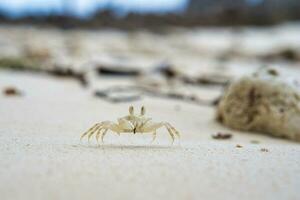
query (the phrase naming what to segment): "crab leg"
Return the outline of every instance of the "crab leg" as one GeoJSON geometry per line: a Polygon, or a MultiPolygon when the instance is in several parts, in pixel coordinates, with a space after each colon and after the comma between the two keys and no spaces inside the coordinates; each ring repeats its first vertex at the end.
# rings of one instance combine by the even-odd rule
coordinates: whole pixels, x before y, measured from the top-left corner
{"type": "Polygon", "coordinates": [[[91,136],[95,133],[99,131],[101,131],[101,130],[103,126],[104,125],[99,125],[93,132],[92,130],[88,136],[88,143],[90,140],[91,136]]]}
{"type": "Polygon", "coordinates": [[[172,138],[172,145],[174,143],[175,137],[170,127],[168,127],[167,123],[165,123],[163,124],[168,131],[170,135],[172,138]]]}
{"type": "Polygon", "coordinates": [[[169,127],[175,135],[179,138],[180,138],[180,134],[179,133],[171,124],[167,123],[166,122],[167,127],[168,125],[169,127]]]}
{"type": "MultiPolygon", "coordinates": [[[[106,134],[108,130],[109,129],[105,129],[101,137],[101,138],[102,143],[104,143],[104,137],[106,134]]],[[[120,134],[119,132],[118,134],[120,134]]]]}
{"type": "Polygon", "coordinates": [[[102,129],[101,128],[99,129],[98,130],[96,134],[96,139],[98,146],[99,144],[98,139],[99,139],[101,132],[102,129]]]}
{"type": "MultiPolygon", "coordinates": [[[[109,129],[115,132],[116,132],[116,128],[117,126],[111,122],[109,121],[103,121],[105,122],[98,123],[93,126],[80,137],[80,140],[87,135],[88,135],[88,140],[90,139],[93,134],[103,129],[103,128],[105,129],[109,129]]],[[[120,134],[119,132],[121,131],[117,130],[118,132],[116,133],[120,134]]]]}
{"type": "Polygon", "coordinates": [[[101,124],[102,123],[98,123],[96,124],[89,129],[84,133],[81,135],[80,140],[83,140],[81,139],[87,135],[87,134],[96,130],[101,124]]]}
{"type": "Polygon", "coordinates": [[[108,130],[110,130],[120,135],[121,130],[122,131],[118,125],[113,123],[109,121],[104,121],[106,122],[102,122],[98,124],[97,124],[91,128],[85,133],[81,137],[81,138],[88,134],[88,142],[92,136],[96,133],[96,139],[98,144],[99,144],[99,140],[100,134],[101,136],[102,143],[105,135],[107,135],[106,134],[108,130]],[[104,131],[103,130],[102,135],[101,132],[103,129],[104,131]]]}
{"type": "Polygon", "coordinates": [[[155,141],[154,140],[156,139],[156,130],[155,132],[154,130],[152,139],[151,143],[155,141]]]}
{"type": "MultiPolygon", "coordinates": [[[[171,129],[168,125],[168,123],[162,122],[163,123],[158,123],[148,122],[147,124],[146,122],[142,128],[141,132],[150,132],[155,131],[160,128],[164,126],[167,130],[172,139],[172,143],[174,143],[175,137],[174,132],[173,134],[172,127],[171,129]]],[[[155,135],[152,136],[155,138],[155,135]]]]}

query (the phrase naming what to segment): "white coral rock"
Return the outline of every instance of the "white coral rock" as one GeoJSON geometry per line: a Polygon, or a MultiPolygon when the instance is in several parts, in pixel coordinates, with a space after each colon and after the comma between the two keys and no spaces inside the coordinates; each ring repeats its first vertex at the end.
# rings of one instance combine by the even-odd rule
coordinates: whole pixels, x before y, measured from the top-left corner
{"type": "Polygon", "coordinates": [[[217,111],[217,118],[220,122],[229,127],[235,129],[249,131],[257,131],[275,136],[288,138],[300,142],[300,89],[299,84],[295,79],[289,78],[281,74],[278,70],[272,69],[265,69],[250,76],[246,76],[234,82],[228,87],[220,101],[217,111]]]}

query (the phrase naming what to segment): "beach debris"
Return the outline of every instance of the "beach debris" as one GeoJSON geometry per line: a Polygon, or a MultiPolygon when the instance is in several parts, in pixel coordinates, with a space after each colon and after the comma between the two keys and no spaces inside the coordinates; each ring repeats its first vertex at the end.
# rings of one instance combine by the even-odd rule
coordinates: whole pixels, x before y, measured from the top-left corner
{"type": "Polygon", "coordinates": [[[54,67],[51,69],[44,70],[44,72],[54,76],[57,77],[66,78],[70,78],[78,81],[82,86],[86,87],[88,84],[87,77],[86,79],[85,73],[76,71],[70,68],[66,68],[54,67]]]}
{"type": "Polygon", "coordinates": [[[182,79],[183,79],[184,83],[186,83],[196,85],[216,85],[225,86],[228,84],[231,79],[231,77],[224,75],[216,73],[209,73],[205,74],[201,74],[195,77],[184,76],[182,79]]]}
{"type": "Polygon", "coordinates": [[[269,152],[269,150],[265,148],[261,148],[260,151],[263,152],[269,152]]]}
{"type": "Polygon", "coordinates": [[[121,66],[106,65],[102,64],[96,68],[99,75],[116,76],[137,76],[141,74],[142,73],[141,70],[138,69],[133,67],[121,66]]]}
{"type": "Polygon", "coordinates": [[[167,79],[172,79],[177,77],[181,75],[181,74],[174,66],[167,62],[162,62],[164,63],[160,63],[158,66],[154,67],[154,68],[153,72],[156,73],[157,73],[157,72],[161,74],[167,79]]]}
{"type": "Polygon", "coordinates": [[[145,116],[146,110],[144,106],[141,107],[140,115],[134,114],[134,107],[130,105],[129,110],[129,115],[119,118],[117,123],[109,121],[105,121],[97,123],[93,126],[87,131],[81,135],[81,139],[87,136],[89,141],[94,134],[96,137],[97,143],[100,136],[101,136],[102,143],[108,130],[116,133],[119,135],[122,133],[132,133],[134,134],[139,133],[143,134],[147,133],[152,134],[152,143],[156,138],[156,132],[158,128],[165,127],[172,139],[172,145],[176,137],[180,138],[180,134],[170,123],[166,122],[151,122],[152,119],[145,116]]]}
{"type": "Polygon", "coordinates": [[[119,87],[113,87],[115,88],[110,88],[103,90],[98,90],[94,92],[94,96],[101,98],[112,103],[119,103],[136,101],[141,99],[141,95],[138,91],[134,90],[127,90],[123,88],[119,87]]]}
{"type": "Polygon", "coordinates": [[[14,57],[4,57],[0,58],[0,69],[9,69],[13,70],[26,71],[26,70],[30,71],[34,71],[38,70],[39,66],[38,68],[37,64],[28,59],[24,58],[14,57]]]}
{"type": "Polygon", "coordinates": [[[238,145],[237,143],[236,148],[242,148],[243,146],[239,144],[238,145]]]}
{"type": "Polygon", "coordinates": [[[274,136],[286,138],[300,142],[300,88],[298,83],[295,79],[283,75],[278,69],[270,68],[264,68],[253,75],[243,77],[231,84],[227,89],[222,97],[217,109],[217,120],[227,126],[234,129],[248,131],[256,131],[274,136]]]}
{"type": "Polygon", "coordinates": [[[262,55],[261,58],[262,60],[269,61],[280,60],[284,60],[288,61],[295,62],[300,60],[300,53],[297,49],[289,48],[284,48],[275,52],[271,52],[265,55],[262,55]]]}
{"type": "Polygon", "coordinates": [[[170,64],[165,64],[156,68],[155,72],[159,72],[167,79],[176,79],[180,81],[185,84],[200,85],[208,85],[206,86],[213,85],[218,85],[223,86],[227,85],[232,78],[232,77],[219,73],[208,73],[202,74],[204,73],[193,75],[193,76],[185,74],[181,72],[175,67],[170,64]]]}
{"type": "Polygon", "coordinates": [[[214,106],[217,106],[219,103],[221,99],[221,96],[217,97],[214,101],[213,99],[212,104],[214,106]]]}
{"type": "Polygon", "coordinates": [[[212,135],[212,138],[215,139],[219,139],[223,140],[232,138],[232,134],[228,133],[217,132],[219,133],[212,135]]]}
{"type": "Polygon", "coordinates": [[[6,87],[5,89],[4,87],[3,93],[4,95],[9,96],[21,96],[22,94],[22,92],[16,88],[14,87],[6,87]]]}
{"type": "Polygon", "coordinates": [[[45,62],[45,61],[50,59],[51,55],[50,49],[47,48],[42,45],[35,45],[31,43],[30,44],[26,44],[23,49],[24,57],[28,58],[29,60],[33,60],[41,62],[45,62]]]}
{"type": "Polygon", "coordinates": [[[0,68],[4,69],[20,71],[24,71],[28,72],[45,74],[57,77],[68,78],[73,79],[79,82],[82,86],[86,87],[88,84],[88,82],[86,78],[85,73],[80,71],[76,71],[71,68],[55,66],[44,66],[38,65],[35,61],[25,58],[21,58],[7,57],[5,58],[0,58],[0,68]]]}
{"type": "Polygon", "coordinates": [[[114,103],[118,103],[134,101],[140,100],[142,97],[144,95],[152,97],[157,97],[169,99],[174,99],[187,102],[194,103],[200,105],[206,105],[210,106],[213,105],[215,100],[211,101],[202,99],[194,95],[188,95],[177,92],[167,91],[163,91],[158,88],[154,87],[138,86],[132,85],[134,86],[118,86],[110,87],[106,89],[102,90],[97,90],[94,92],[94,96],[114,103]]]}
{"type": "Polygon", "coordinates": [[[250,143],[255,144],[259,144],[261,142],[257,140],[251,140],[250,143]]]}

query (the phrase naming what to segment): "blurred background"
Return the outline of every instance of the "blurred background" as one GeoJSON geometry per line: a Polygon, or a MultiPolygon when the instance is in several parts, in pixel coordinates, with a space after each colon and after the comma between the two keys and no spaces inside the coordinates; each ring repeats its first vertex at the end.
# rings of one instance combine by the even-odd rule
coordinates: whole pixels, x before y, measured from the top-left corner
{"type": "MultiPolygon", "coordinates": [[[[94,88],[95,96],[106,99],[101,93],[97,93],[98,89],[105,89],[102,82],[109,81],[109,85],[118,86],[123,85],[122,81],[127,81],[135,87],[142,84],[154,90],[153,86],[158,85],[168,91],[176,89],[175,93],[180,96],[186,93],[191,96],[197,95],[199,89],[204,91],[200,92],[200,99],[207,98],[212,102],[219,95],[226,83],[245,74],[249,74],[263,67],[275,66],[294,73],[298,69],[300,57],[300,22],[300,1],[296,0],[147,0],[133,0],[127,1],[114,0],[0,0],[0,69],[35,72],[77,80],[85,87],[94,88]],[[202,87],[189,87],[192,86],[214,86],[214,90],[206,90],[202,87]],[[176,87],[172,86],[175,82],[179,83],[176,87]],[[213,93],[207,96],[207,92],[213,93]]],[[[129,95],[128,101],[134,101],[139,98],[129,95]]]]}
{"type": "Polygon", "coordinates": [[[110,26],[123,27],[141,26],[146,27],[151,26],[174,25],[186,26],[209,25],[268,25],[297,20],[300,18],[299,10],[300,8],[300,2],[296,0],[215,0],[211,1],[207,0],[131,0],[129,1],[115,0],[47,0],[43,1],[39,0],[1,0],[0,5],[1,21],[6,22],[20,22],[43,23],[52,24],[65,27],[83,26],[92,27],[110,26]]]}

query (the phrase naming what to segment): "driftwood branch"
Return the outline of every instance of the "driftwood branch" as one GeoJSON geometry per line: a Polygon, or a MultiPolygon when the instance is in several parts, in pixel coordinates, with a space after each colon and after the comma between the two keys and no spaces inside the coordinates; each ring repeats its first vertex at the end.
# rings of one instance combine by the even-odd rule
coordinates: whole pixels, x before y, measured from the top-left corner
{"type": "Polygon", "coordinates": [[[174,92],[163,92],[159,90],[148,87],[142,86],[117,86],[106,89],[95,91],[94,96],[98,97],[113,103],[129,102],[134,101],[141,99],[143,95],[146,95],[152,97],[156,97],[170,99],[174,99],[200,105],[206,105],[211,106],[216,104],[217,99],[211,100],[207,100],[201,99],[197,97],[194,95],[186,95],[174,92]],[[123,96],[123,93],[133,93],[131,92],[135,92],[139,94],[127,95],[123,96]],[[121,94],[119,96],[114,94],[119,94],[117,93],[121,94]]]}

